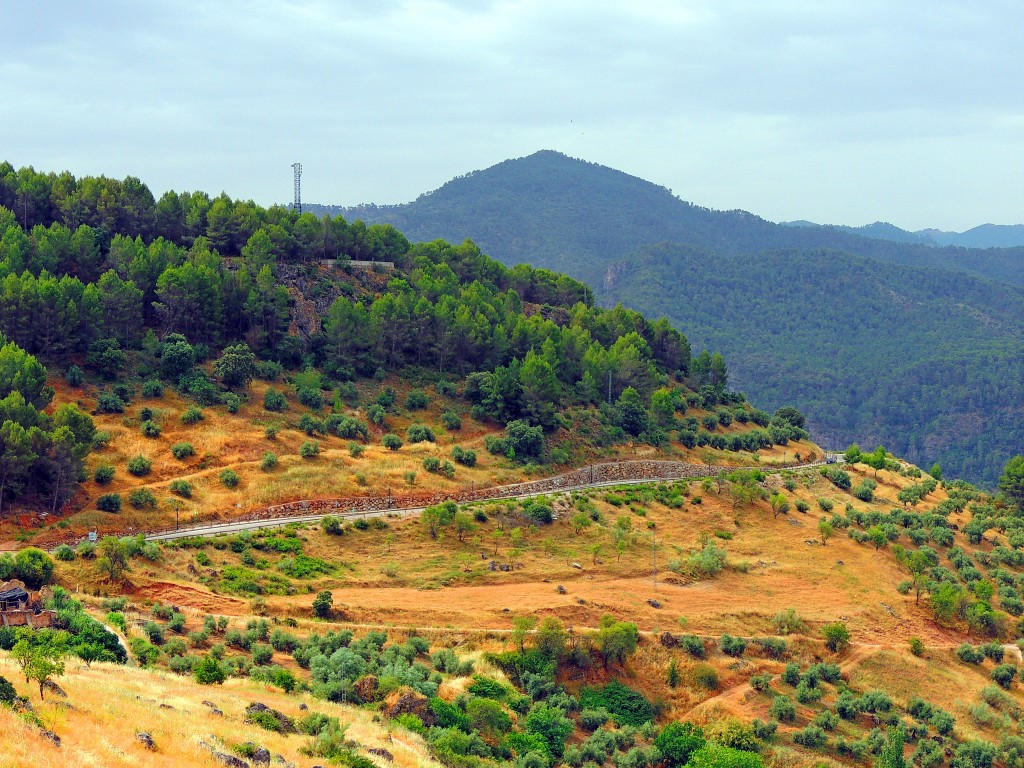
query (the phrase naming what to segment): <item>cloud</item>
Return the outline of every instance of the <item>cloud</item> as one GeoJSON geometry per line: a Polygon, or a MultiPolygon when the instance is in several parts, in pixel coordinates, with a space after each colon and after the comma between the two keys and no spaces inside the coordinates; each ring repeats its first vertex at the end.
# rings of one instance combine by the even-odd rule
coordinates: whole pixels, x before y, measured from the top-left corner
{"type": "Polygon", "coordinates": [[[1020,5],[1007,2],[845,2],[705,0],[656,0],[639,4],[585,0],[387,0],[383,2],[113,3],[9,4],[7,40],[0,54],[4,148],[11,162],[56,170],[141,176],[154,190],[202,188],[268,203],[290,198],[290,162],[304,162],[304,198],[329,202],[397,202],[439,185],[451,176],[543,148],[553,148],[650,177],[703,205],[750,208],[763,216],[851,222],[891,217],[906,226],[970,226],[988,219],[1016,220],[1024,203],[1011,177],[1024,113],[1016,36],[1023,20],[1020,5]],[[934,167],[949,167],[931,194],[899,200],[899,209],[884,210],[865,182],[822,184],[821,173],[859,179],[858,169],[883,160],[894,185],[905,186],[908,177],[934,180],[934,167]],[[953,190],[986,186],[1003,194],[966,199],[953,190]],[[825,189],[833,196],[826,201],[808,191],[825,189]]]}

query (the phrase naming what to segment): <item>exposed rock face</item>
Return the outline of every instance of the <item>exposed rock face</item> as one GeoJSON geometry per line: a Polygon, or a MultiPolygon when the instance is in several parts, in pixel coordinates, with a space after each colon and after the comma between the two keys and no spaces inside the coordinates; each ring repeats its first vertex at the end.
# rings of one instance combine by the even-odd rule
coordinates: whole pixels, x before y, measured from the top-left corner
{"type": "Polygon", "coordinates": [[[660,640],[661,643],[664,647],[669,648],[677,647],[679,643],[678,639],[673,635],[666,631],[661,635],[660,640]]]}
{"type": "Polygon", "coordinates": [[[390,719],[406,713],[414,714],[428,727],[433,725],[435,721],[434,712],[430,709],[428,698],[410,689],[404,689],[391,694],[385,701],[385,712],[390,719]]]}
{"type": "Polygon", "coordinates": [[[373,675],[366,675],[355,681],[354,686],[356,692],[362,702],[367,703],[374,701],[376,696],[379,684],[378,678],[373,675]]]}

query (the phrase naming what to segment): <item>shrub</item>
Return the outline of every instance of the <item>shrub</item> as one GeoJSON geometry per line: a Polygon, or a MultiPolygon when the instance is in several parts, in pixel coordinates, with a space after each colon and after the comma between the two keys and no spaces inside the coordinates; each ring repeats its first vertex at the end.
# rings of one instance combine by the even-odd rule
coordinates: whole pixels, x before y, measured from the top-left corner
{"type": "Polygon", "coordinates": [[[277,455],[272,452],[266,452],[261,461],[261,469],[264,471],[270,471],[277,467],[278,461],[277,455]]]}
{"type": "Polygon", "coordinates": [[[475,466],[477,458],[476,452],[472,450],[468,450],[462,449],[459,445],[452,448],[452,457],[454,461],[465,466],[471,467],[475,466]]]}
{"type": "Polygon", "coordinates": [[[827,741],[827,736],[822,728],[812,724],[793,734],[793,739],[796,744],[810,748],[815,749],[822,747],[827,741]]]}
{"type": "Polygon", "coordinates": [[[813,724],[827,731],[833,731],[839,724],[840,718],[836,713],[825,710],[816,715],[812,722],[813,724]]]}
{"type": "Polygon", "coordinates": [[[326,590],[319,592],[313,602],[312,607],[314,615],[321,618],[326,618],[331,615],[333,604],[333,598],[331,592],[326,590]]]}
{"type": "Polygon", "coordinates": [[[762,648],[766,655],[778,659],[786,655],[787,647],[786,641],[776,638],[766,637],[754,639],[754,643],[762,648]]]}
{"type": "Polygon", "coordinates": [[[779,634],[786,635],[800,632],[805,629],[805,624],[794,608],[787,608],[776,614],[773,619],[773,624],[776,630],[779,634]]]}
{"type": "Polygon", "coordinates": [[[110,494],[103,494],[96,499],[96,508],[102,511],[115,513],[120,511],[122,506],[122,498],[120,494],[114,493],[110,494]]]}
{"type": "Polygon", "coordinates": [[[822,627],[822,634],[827,648],[834,653],[839,653],[849,645],[850,639],[850,633],[844,622],[833,622],[822,627]]]}
{"type": "Polygon", "coordinates": [[[269,664],[273,656],[273,648],[266,644],[258,643],[252,646],[252,660],[254,664],[262,666],[269,664]]]}
{"type": "Polygon", "coordinates": [[[161,427],[152,420],[144,420],[141,425],[141,432],[145,437],[156,438],[160,436],[162,431],[161,427]]]}
{"type": "Polygon", "coordinates": [[[193,672],[196,682],[203,685],[218,684],[222,684],[226,678],[226,674],[218,661],[210,655],[206,655],[195,666],[193,672]]]}
{"type": "Polygon", "coordinates": [[[999,664],[990,673],[991,679],[1003,688],[1009,688],[1017,672],[1017,668],[1010,664],[999,664]]]}
{"type": "Polygon", "coordinates": [[[129,460],[127,466],[128,472],[134,476],[141,477],[150,474],[152,467],[152,462],[143,456],[139,455],[129,460]]]}
{"type": "Polygon", "coordinates": [[[321,450],[319,441],[306,441],[301,444],[299,448],[299,454],[302,458],[311,459],[319,455],[321,450]]]}
{"type": "Polygon", "coordinates": [[[70,386],[77,387],[81,385],[84,379],[84,375],[82,369],[76,365],[70,365],[66,371],[65,376],[66,380],[70,386]]]}
{"type": "Polygon", "coordinates": [[[410,444],[422,442],[435,442],[435,437],[432,431],[428,426],[421,424],[412,424],[407,431],[407,439],[410,444]]]}
{"type": "Polygon", "coordinates": [[[755,675],[750,678],[750,684],[753,689],[762,692],[770,690],[773,677],[771,674],[761,674],[759,675],[755,675]]]}
{"type": "Polygon", "coordinates": [[[827,513],[832,511],[834,507],[834,504],[830,499],[820,498],[816,500],[819,507],[822,511],[827,513]]]}
{"type": "Polygon", "coordinates": [[[716,690],[719,685],[719,678],[716,670],[708,664],[701,663],[695,666],[692,672],[692,676],[694,684],[708,690],[716,690]]]}
{"type": "Polygon", "coordinates": [[[183,424],[190,425],[196,424],[204,419],[204,415],[202,410],[195,406],[190,406],[179,416],[183,424]]]}
{"type": "Polygon", "coordinates": [[[956,650],[957,657],[963,662],[973,664],[980,664],[984,659],[984,655],[980,650],[976,649],[970,644],[965,642],[958,646],[956,650]]]}
{"type": "Polygon", "coordinates": [[[94,480],[97,484],[104,485],[109,484],[113,479],[115,475],[115,470],[113,466],[106,464],[100,464],[94,471],[94,480]]]}
{"type": "Polygon", "coordinates": [[[772,720],[765,722],[755,719],[752,723],[754,734],[757,738],[763,741],[767,741],[774,737],[778,727],[778,721],[772,720]]]}
{"type": "Polygon", "coordinates": [[[719,745],[746,751],[757,751],[759,746],[753,727],[734,718],[727,718],[710,725],[705,732],[709,741],[719,745]]]}
{"type": "Polygon", "coordinates": [[[420,390],[413,390],[409,392],[406,401],[406,408],[409,410],[422,410],[427,408],[429,400],[426,394],[420,390]]]}
{"type": "Polygon", "coordinates": [[[589,731],[594,731],[607,722],[610,718],[610,713],[602,707],[590,709],[582,709],[579,715],[579,721],[582,728],[589,731]]]}
{"type": "Polygon", "coordinates": [[[781,677],[784,683],[788,685],[795,686],[799,684],[800,680],[800,668],[798,664],[794,663],[788,663],[785,667],[781,677]]]}
{"type": "Polygon", "coordinates": [[[366,410],[367,417],[371,423],[377,426],[383,426],[386,420],[386,410],[380,405],[375,403],[368,406],[366,410]]]}
{"type": "Polygon", "coordinates": [[[320,410],[324,404],[323,396],[319,390],[312,387],[307,387],[301,386],[296,389],[296,395],[299,403],[313,410],[320,410]]]}
{"type": "Polygon", "coordinates": [[[171,482],[168,489],[173,493],[184,498],[188,499],[192,497],[193,486],[188,481],[181,479],[176,479],[171,482]]]}
{"type": "Polygon", "coordinates": [[[745,639],[726,634],[721,637],[720,648],[727,655],[734,657],[739,657],[743,655],[747,647],[747,643],[745,639]]]}
{"type": "Polygon", "coordinates": [[[763,768],[763,761],[759,754],[715,744],[707,744],[693,754],[687,764],[687,768],[763,768]]]}
{"type": "Polygon", "coordinates": [[[361,444],[355,442],[351,442],[348,446],[349,453],[353,458],[357,458],[361,456],[365,451],[365,447],[361,444]]]}
{"type": "Polygon", "coordinates": [[[792,722],[795,720],[796,712],[795,706],[792,700],[788,696],[780,695],[775,697],[769,710],[769,713],[774,719],[785,722],[792,722]]]}
{"type": "Polygon", "coordinates": [[[655,714],[653,705],[639,692],[614,680],[600,688],[585,688],[581,691],[579,699],[581,707],[587,709],[606,709],[620,725],[639,726],[652,720],[655,714]]]}
{"type": "Polygon", "coordinates": [[[97,402],[97,411],[100,413],[123,413],[127,404],[114,393],[108,392],[103,392],[98,395],[97,402]]]}
{"type": "Polygon", "coordinates": [[[452,411],[446,411],[442,413],[441,418],[442,425],[448,430],[453,431],[461,429],[462,424],[460,416],[456,413],[452,411]]]}
{"type": "Polygon", "coordinates": [[[180,442],[171,446],[171,454],[177,459],[182,460],[195,455],[195,450],[192,444],[188,442],[180,442]]]}
{"type": "Polygon", "coordinates": [[[230,469],[225,469],[220,472],[219,477],[220,482],[226,487],[230,488],[234,488],[238,486],[240,482],[240,478],[234,470],[230,469]]]}
{"type": "Polygon", "coordinates": [[[654,744],[660,752],[666,764],[672,768],[687,765],[690,761],[693,754],[705,746],[704,734],[701,728],[688,722],[674,721],[666,725],[654,740],[654,744]]]}
{"type": "Polygon", "coordinates": [[[695,658],[701,659],[705,658],[706,654],[704,644],[702,639],[694,635],[687,635],[680,638],[680,646],[688,653],[695,658]]]}
{"type": "Polygon", "coordinates": [[[75,558],[75,551],[69,545],[63,544],[56,548],[53,553],[55,558],[63,562],[72,562],[75,558]]]}
{"type": "Polygon", "coordinates": [[[801,680],[799,684],[796,686],[795,695],[797,701],[802,704],[808,704],[813,703],[821,699],[824,693],[821,687],[806,680],[801,680]]]}
{"type": "Polygon", "coordinates": [[[147,488],[138,488],[133,490],[129,493],[128,500],[132,507],[136,509],[155,509],[157,505],[157,500],[154,494],[147,488]]]}
{"type": "Polygon", "coordinates": [[[382,445],[386,448],[392,451],[397,451],[402,447],[403,441],[396,435],[388,433],[382,437],[382,445]]]}
{"type": "Polygon", "coordinates": [[[273,412],[284,412],[287,408],[287,401],[284,395],[280,392],[272,388],[268,388],[264,396],[264,409],[273,412]]]}
{"type": "Polygon", "coordinates": [[[996,662],[997,664],[1002,662],[1004,657],[1005,652],[1002,644],[997,641],[990,641],[980,645],[978,649],[984,656],[996,662]]]}
{"type": "Polygon", "coordinates": [[[422,464],[424,470],[433,473],[439,471],[441,463],[437,457],[429,456],[423,459],[422,464]]]}
{"type": "Polygon", "coordinates": [[[321,526],[326,533],[330,535],[342,535],[344,532],[342,523],[340,519],[331,515],[321,518],[321,526]]]}

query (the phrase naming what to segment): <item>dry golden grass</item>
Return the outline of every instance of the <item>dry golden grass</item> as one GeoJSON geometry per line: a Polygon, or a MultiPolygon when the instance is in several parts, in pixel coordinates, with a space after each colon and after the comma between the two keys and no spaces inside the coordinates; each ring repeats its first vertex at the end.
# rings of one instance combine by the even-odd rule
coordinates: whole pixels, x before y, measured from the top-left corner
{"type": "MultiPolygon", "coordinates": [[[[108,446],[91,454],[86,465],[90,478],[65,509],[60,525],[32,531],[27,541],[44,545],[84,531],[115,532],[165,529],[181,523],[229,519],[262,507],[292,500],[347,496],[452,492],[471,487],[490,487],[527,480],[523,467],[487,453],[484,444],[486,436],[501,432],[495,425],[474,421],[465,410],[465,403],[442,396],[429,388],[430,404],[426,410],[388,417],[385,427],[370,426],[371,437],[363,455],[354,459],[347,448],[351,441],[327,435],[311,438],[295,427],[300,416],[308,410],[297,402],[289,384],[255,381],[247,394],[247,400],[237,414],[229,414],[224,406],[203,407],[204,420],[191,426],[181,423],[181,415],[192,403],[168,387],[162,398],[150,399],[138,395],[123,414],[96,414],[96,428],[112,435],[108,446]],[[457,466],[454,480],[422,470],[422,460],[429,455],[447,461],[454,445],[477,451],[477,467],[457,466]],[[382,448],[380,438],[388,431],[404,437],[408,427],[417,421],[430,425],[438,443],[405,444],[398,453],[382,448]],[[159,499],[156,511],[135,510],[128,502],[127,494],[138,487],[148,488],[159,499]],[[285,394],[290,408],[282,414],[263,410],[263,396],[270,386],[285,394]],[[98,495],[117,492],[124,497],[120,514],[101,513],[93,506],[98,495]],[[156,439],[142,436],[140,412],[149,407],[163,432],[156,439]],[[152,473],[140,478],[128,474],[127,462],[136,455],[152,461],[152,473]],[[443,410],[461,411],[463,429],[450,432],[439,423],[443,410]],[[114,482],[101,486],[91,479],[93,470],[102,463],[115,467],[114,482]],[[309,460],[299,457],[299,445],[315,438],[323,450],[317,458],[309,460]],[[179,478],[193,485],[192,496],[186,500],[169,492],[170,482],[179,478]],[[191,442],[196,454],[183,460],[174,459],[169,448],[179,442],[191,442]],[[237,488],[227,488],[219,481],[220,472],[230,467],[241,478],[237,488]],[[266,473],[259,466],[266,452],[279,456],[278,468],[266,473]],[[264,432],[271,424],[280,430],[272,440],[264,432]],[[405,475],[416,473],[411,486],[405,475]]],[[[752,457],[725,451],[710,451],[716,463],[733,465],[755,462],[769,468],[822,454],[812,443],[801,442],[764,450],[752,457]]],[[[708,449],[688,450],[677,444],[661,449],[630,443],[603,450],[588,459],[657,458],[701,463],[708,449]]],[[[90,413],[97,406],[95,388],[71,389],[61,378],[50,381],[57,391],[53,407],[62,402],[75,402],[90,413]]],[[[13,516],[0,521],[0,546],[12,547],[20,530],[13,516]]],[[[412,386],[402,380],[390,379],[375,387],[394,386],[401,406],[412,386]]],[[[744,432],[754,427],[734,422],[725,432],[744,432]]],[[[346,413],[366,420],[363,410],[349,408],[346,413]]],[[[376,392],[363,393],[369,403],[376,392]]]]}
{"type": "Polygon", "coordinates": [[[349,727],[345,735],[363,747],[386,748],[395,758],[393,765],[403,768],[425,768],[438,765],[430,759],[420,737],[401,729],[390,730],[386,725],[375,722],[370,712],[283,692],[245,679],[231,679],[222,686],[203,686],[169,673],[96,663],[90,671],[75,659],[68,662],[68,673],[57,681],[68,694],[67,705],[52,693],[40,704],[38,690],[24,684],[16,666],[0,651],[0,673],[14,683],[20,695],[29,696],[43,724],[62,739],[59,749],[8,708],[0,706],[0,768],[30,768],[116,766],[167,768],[184,765],[209,766],[220,765],[199,742],[237,745],[250,740],[300,766],[326,761],[301,755],[299,748],[310,741],[306,736],[277,734],[244,722],[244,708],[251,702],[260,702],[298,719],[308,713],[299,710],[299,703],[306,702],[311,710],[334,716],[349,727]],[[159,749],[148,752],[135,736],[140,730],[150,733],[159,749]],[[203,701],[208,700],[225,713],[223,717],[213,715],[203,701]]]}

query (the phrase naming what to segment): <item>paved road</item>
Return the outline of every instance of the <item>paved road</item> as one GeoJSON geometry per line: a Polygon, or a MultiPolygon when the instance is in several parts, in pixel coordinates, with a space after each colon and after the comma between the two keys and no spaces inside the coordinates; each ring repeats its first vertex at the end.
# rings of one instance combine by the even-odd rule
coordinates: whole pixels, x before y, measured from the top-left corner
{"type": "MultiPolygon", "coordinates": [[[[294,523],[317,522],[328,515],[343,519],[372,518],[394,515],[415,516],[422,512],[426,507],[407,508],[384,508],[372,511],[347,513],[335,511],[305,515],[256,520],[237,521],[197,526],[181,529],[148,534],[145,539],[152,541],[162,541],[192,537],[204,537],[237,533],[243,531],[282,526],[294,523]]],[[[483,502],[494,500],[523,499],[597,488],[668,482],[673,482],[665,478],[638,478],[571,485],[560,487],[556,490],[537,491],[511,496],[503,495],[477,500],[483,502]]],[[[823,461],[780,468],[790,471],[805,470],[822,466],[823,461]]],[[[734,467],[733,470],[756,469],[769,472],[776,468],[762,467],[734,467]]]]}

